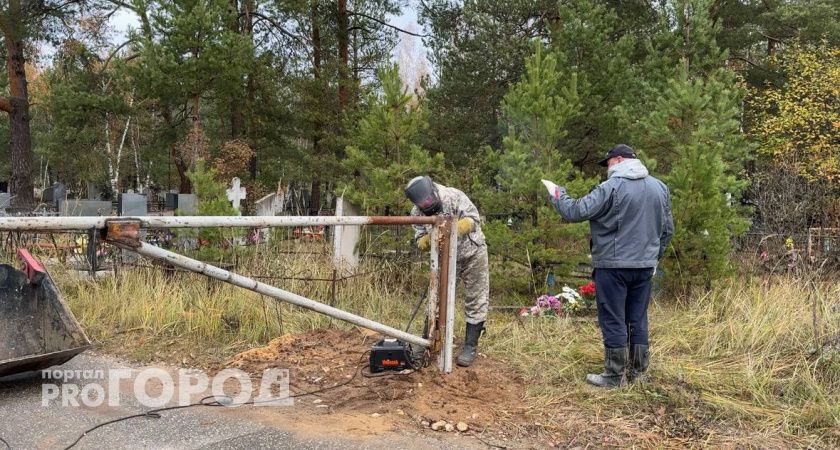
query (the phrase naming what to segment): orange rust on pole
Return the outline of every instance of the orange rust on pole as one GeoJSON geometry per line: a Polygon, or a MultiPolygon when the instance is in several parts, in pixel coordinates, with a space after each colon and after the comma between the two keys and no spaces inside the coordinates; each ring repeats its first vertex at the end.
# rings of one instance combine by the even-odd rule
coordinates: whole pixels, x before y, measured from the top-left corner
{"type": "Polygon", "coordinates": [[[135,248],[140,246],[140,232],[141,224],[140,220],[123,219],[119,220],[110,220],[106,221],[105,236],[106,241],[114,243],[118,243],[135,248]]]}
{"type": "Polygon", "coordinates": [[[370,216],[370,224],[375,225],[433,225],[437,223],[438,218],[433,216],[370,216]]]}
{"type": "Polygon", "coordinates": [[[436,332],[434,341],[435,349],[440,352],[443,347],[443,340],[446,335],[448,298],[449,265],[451,245],[451,233],[452,221],[451,217],[446,216],[439,227],[438,239],[439,251],[439,272],[438,295],[438,314],[436,332]]]}

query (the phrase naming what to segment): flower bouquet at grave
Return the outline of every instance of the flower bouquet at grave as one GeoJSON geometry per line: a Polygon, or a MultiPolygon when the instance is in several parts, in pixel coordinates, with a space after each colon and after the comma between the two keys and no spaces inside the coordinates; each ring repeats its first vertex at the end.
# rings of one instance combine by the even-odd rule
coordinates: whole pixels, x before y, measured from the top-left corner
{"type": "Polygon", "coordinates": [[[538,298],[534,306],[527,308],[523,308],[519,310],[519,316],[558,316],[564,314],[571,314],[583,310],[589,306],[588,302],[584,299],[584,296],[595,296],[595,284],[589,283],[593,286],[586,285],[583,291],[584,295],[579,292],[567,286],[563,286],[558,295],[543,295],[538,298]]]}
{"type": "Polygon", "coordinates": [[[595,304],[596,296],[596,287],[594,281],[589,281],[591,282],[579,287],[578,291],[584,303],[586,308],[591,308],[595,304]]]}

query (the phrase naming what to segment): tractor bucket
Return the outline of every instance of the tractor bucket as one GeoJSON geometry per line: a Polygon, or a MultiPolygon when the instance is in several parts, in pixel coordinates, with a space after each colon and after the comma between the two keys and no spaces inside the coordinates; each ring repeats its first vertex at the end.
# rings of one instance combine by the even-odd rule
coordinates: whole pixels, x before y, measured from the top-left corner
{"type": "Polygon", "coordinates": [[[0,378],[10,375],[39,370],[64,363],[91,346],[90,342],[63,300],[54,282],[40,263],[31,256],[27,250],[22,249],[17,252],[24,270],[19,270],[9,265],[0,264],[0,378]]]}

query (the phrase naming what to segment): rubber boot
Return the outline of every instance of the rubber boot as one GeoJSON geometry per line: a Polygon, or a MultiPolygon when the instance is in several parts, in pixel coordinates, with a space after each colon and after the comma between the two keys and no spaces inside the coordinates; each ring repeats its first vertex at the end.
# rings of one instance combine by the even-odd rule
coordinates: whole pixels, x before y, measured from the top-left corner
{"type": "Polygon", "coordinates": [[[590,384],[600,387],[609,388],[614,388],[626,385],[627,381],[624,371],[628,361],[628,347],[611,348],[605,347],[605,371],[601,374],[587,374],[586,381],[590,384]]]}
{"type": "Polygon", "coordinates": [[[649,347],[645,344],[630,344],[629,353],[631,367],[628,371],[628,381],[632,383],[637,381],[644,382],[647,378],[645,373],[649,365],[649,347]]]}
{"type": "Polygon", "coordinates": [[[476,324],[467,323],[466,326],[465,341],[461,348],[461,351],[457,359],[457,365],[463,367],[467,367],[471,365],[476,358],[477,352],[478,341],[484,329],[484,322],[476,324]]]}

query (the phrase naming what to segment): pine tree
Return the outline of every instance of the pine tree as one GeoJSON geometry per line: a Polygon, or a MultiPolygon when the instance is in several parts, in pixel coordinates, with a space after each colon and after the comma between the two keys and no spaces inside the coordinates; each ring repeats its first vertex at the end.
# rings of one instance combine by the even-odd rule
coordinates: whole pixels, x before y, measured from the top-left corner
{"type": "Polygon", "coordinates": [[[580,107],[575,74],[564,78],[558,67],[564,63],[538,43],[534,54],[526,60],[524,77],[511,88],[505,97],[502,107],[507,132],[499,151],[487,149],[488,165],[493,175],[493,180],[476,178],[473,188],[489,221],[485,228],[490,252],[529,264],[539,272],[548,265],[559,266],[559,271],[566,274],[580,263],[587,260],[588,249],[585,244],[586,224],[564,224],[548,201],[547,194],[540,180],[544,178],[554,180],[567,187],[572,195],[582,195],[598,181],[587,178],[574,168],[569,158],[558,151],[558,146],[567,133],[567,123],[579,114],[580,107]]]}
{"type": "Polygon", "coordinates": [[[503,130],[499,125],[501,102],[510,85],[518,81],[523,72],[523,62],[532,50],[529,42],[533,39],[547,39],[550,34],[549,28],[556,15],[557,5],[556,0],[474,0],[459,2],[448,0],[421,1],[421,21],[430,31],[430,35],[425,41],[430,50],[429,58],[437,70],[437,81],[428,91],[431,114],[429,132],[425,139],[431,149],[445,153],[447,160],[460,167],[469,165],[480,159],[483,147],[488,144],[497,149],[501,143],[503,130]]]}
{"type": "Polygon", "coordinates": [[[35,135],[39,141],[38,155],[51,167],[52,176],[70,186],[84,188],[84,181],[91,181],[110,186],[114,196],[121,185],[120,170],[130,158],[123,135],[132,118],[133,88],[122,83],[113,67],[106,67],[93,51],[82,42],[69,41],[55,55],[52,64],[33,86],[33,94],[37,93],[39,86],[43,90],[38,112],[33,124],[43,124],[41,133],[35,135]],[[84,149],[88,151],[77,151],[72,159],[65,158],[67,149],[84,149]]]}
{"type": "Polygon", "coordinates": [[[168,127],[173,128],[176,121],[174,109],[186,104],[190,128],[179,144],[173,146],[172,154],[180,179],[182,192],[189,192],[191,188],[187,171],[193,169],[196,162],[208,154],[207,139],[202,120],[206,113],[201,102],[212,93],[219,94],[240,83],[247,70],[246,65],[253,53],[252,44],[248,38],[231,30],[229,26],[231,15],[237,15],[239,11],[229,9],[229,0],[178,0],[172,1],[134,0],[134,7],[141,19],[138,53],[143,63],[128,67],[138,90],[158,103],[168,127]]]}
{"type": "MultiPolygon", "coordinates": [[[[650,7],[633,2],[595,2],[588,0],[570,0],[558,6],[558,22],[552,33],[549,46],[558,59],[558,69],[565,78],[576,74],[579,103],[579,113],[566,124],[567,135],[559,142],[558,150],[582,170],[602,172],[595,164],[608,149],[620,143],[628,143],[627,129],[619,125],[624,109],[642,114],[648,106],[639,100],[646,82],[661,86],[657,70],[648,67],[646,56],[652,51],[651,44],[660,28],[649,16],[655,17],[650,7]],[[637,5],[639,11],[628,10],[631,4],[637,5]]],[[[661,56],[656,64],[663,65],[661,56]]]]}
{"type": "Polygon", "coordinates": [[[427,128],[427,112],[422,98],[414,98],[402,84],[397,66],[393,65],[378,70],[381,91],[371,95],[357,127],[351,135],[350,140],[353,144],[346,147],[346,159],[343,164],[346,171],[354,175],[349,177],[337,193],[362,206],[365,212],[371,214],[384,214],[408,211],[409,205],[403,194],[403,188],[412,177],[428,173],[436,178],[443,170],[443,154],[433,156],[419,145],[420,134],[427,128]]]}
{"type": "Polygon", "coordinates": [[[651,102],[651,112],[630,128],[635,130],[638,149],[650,168],[664,174],[664,180],[671,190],[676,231],[665,263],[667,275],[673,283],[684,287],[703,285],[726,275],[729,265],[733,237],[746,231],[748,224],[739,201],[746,185],[740,175],[750,148],[740,128],[740,107],[743,96],[742,85],[732,71],[722,67],[727,55],[716,46],[706,0],[686,0],[677,4],[678,25],[674,31],[672,44],[662,53],[672,50],[681,56],[681,63],[674,68],[667,84],[651,102]]]}
{"type": "MultiPolygon", "coordinates": [[[[218,180],[217,174],[212,168],[208,168],[205,162],[200,160],[196,164],[195,169],[186,173],[193,186],[198,201],[196,215],[203,216],[235,216],[239,214],[227,198],[225,184],[218,180]]],[[[229,247],[231,242],[238,234],[237,230],[226,228],[202,228],[198,230],[184,230],[178,234],[184,236],[197,237],[200,242],[199,254],[202,259],[210,261],[218,261],[223,253],[223,249],[229,247]]]]}

